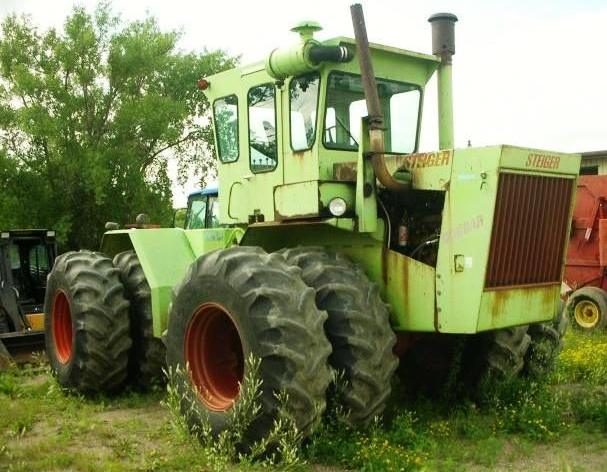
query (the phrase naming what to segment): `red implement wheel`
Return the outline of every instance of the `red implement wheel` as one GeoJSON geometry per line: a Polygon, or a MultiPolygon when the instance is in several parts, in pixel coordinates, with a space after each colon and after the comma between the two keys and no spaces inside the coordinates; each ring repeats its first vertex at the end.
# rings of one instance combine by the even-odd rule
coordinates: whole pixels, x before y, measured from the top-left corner
{"type": "Polygon", "coordinates": [[[63,290],[58,290],[54,296],[51,314],[52,332],[55,348],[55,353],[58,361],[63,364],[67,364],[72,357],[73,332],[71,312],[68,298],[63,290]]]}
{"type": "Polygon", "coordinates": [[[585,332],[598,331],[603,330],[607,324],[607,294],[602,288],[591,286],[586,286],[575,291],[570,295],[566,305],[567,314],[571,317],[573,327],[585,332]]]}
{"type": "Polygon", "coordinates": [[[215,303],[205,303],[199,307],[190,322],[185,335],[185,356],[190,369],[190,377],[198,392],[199,397],[210,410],[217,411],[225,411],[230,408],[238,395],[244,372],[244,359],[242,342],[237,328],[231,316],[224,307],[215,303]]]}

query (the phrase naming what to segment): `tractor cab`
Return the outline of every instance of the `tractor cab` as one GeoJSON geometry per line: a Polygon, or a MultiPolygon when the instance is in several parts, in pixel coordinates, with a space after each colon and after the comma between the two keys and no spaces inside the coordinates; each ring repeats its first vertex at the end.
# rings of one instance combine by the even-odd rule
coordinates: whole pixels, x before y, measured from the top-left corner
{"type": "MultiPolygon", "coordinates": [[[[300,35],[300,43],[274,50],[265,61],[220,73],[200,81],[199,85],[212,104],[218,162],[220,218],[222,224],[247,224],[288,221],[315,218],[354,217],[355,210],[356,164],[363,134],[361,128],[362,118],[367,116],[364,86],[354,39],[340,37],[321,42],[313,38],[313,33],[321,28],[315,22],[303,22],[291,30],[300,35]]],[[[423,96],[425,85],[441,62],[437,57],[377,44],[369,44],[376,72],[380,106],[384,116],[385,152],[401,155],[417,152],[423,96]]]]}
{"type": "Polygon", "coordinates": [[[186,229],[200,229],[215,228],[219,226],[219,212],[218,189],[215,187],[210,187],[193,192],[188,196],[188,202],[184,225],[186,229]]]}

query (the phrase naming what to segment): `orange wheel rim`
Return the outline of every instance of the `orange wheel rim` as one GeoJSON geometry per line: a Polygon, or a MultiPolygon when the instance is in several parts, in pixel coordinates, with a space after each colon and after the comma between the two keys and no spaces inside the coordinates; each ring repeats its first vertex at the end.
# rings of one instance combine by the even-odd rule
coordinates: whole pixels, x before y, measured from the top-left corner
{"type": "Polygon", "coordinates": [[[233,319],[227,310],[219,304],[213,303],[205,303],[198,308],[189,323],[186,332],[184,345],[185,359],[189,367],[189,376],[197,391],[199,397],[210,410],[217,411],[226,411],[231,407],[238,396],[244,373],[244,358],[241,338],[233,319]]]}
{"type": "Polygon", "coordinates": [[[68,299],[66,294],[60,290],[55,293],[52,306],[51,321],[52,334],[54,341],[56,357],[60,363],[67,364],[72,356],[73,334],[71,311],[68,299]]]}

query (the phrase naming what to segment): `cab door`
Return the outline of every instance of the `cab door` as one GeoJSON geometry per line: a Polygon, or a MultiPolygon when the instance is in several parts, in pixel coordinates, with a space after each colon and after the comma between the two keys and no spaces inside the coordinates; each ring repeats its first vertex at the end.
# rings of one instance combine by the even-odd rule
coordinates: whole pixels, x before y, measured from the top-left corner
{"type": "Polygon", "coordinates": [[[264,71],[261,78],[255,73],[255,80],[251,77],[246,96],[247,122],[247,145],[245,149],[245,154],[248,161],[248,171],[241,180],[246,200],[240,200],[245,207],[248,223],[254,223],[274,220],[274,189],[283,183],[284,154],[280,140],[283,128],[282,123],[283,119],[282,106],[284,98],[284,87],[277,87],[264,71]]]}

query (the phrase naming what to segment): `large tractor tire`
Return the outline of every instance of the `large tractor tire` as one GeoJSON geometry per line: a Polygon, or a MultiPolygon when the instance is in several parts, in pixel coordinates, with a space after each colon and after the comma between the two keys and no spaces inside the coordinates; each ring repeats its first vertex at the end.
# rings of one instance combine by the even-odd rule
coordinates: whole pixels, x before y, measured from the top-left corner
{"type": "Polygon", "coordinates": [[[554,370],[557,358],[563,347],[563,337],[566,331],[568,323],[568,318],[565,313],[564,307],[561,302],[552,321],[547,322],[531,324],[528,329],[528,333],[531,339],[531,343],[525,357],[525,374],[531,378],[541,379],[554,370]]]}
{"type": "Polygon", "coordinates": [[[327,359],[332,349],[322,329],[328,315],[315,307],[314,290],[305,285],[298,269],[288,266],[279,254],[268,255],[262,249],[254,247],[235,247],[214,251],[201,257],[191,265],[184,279],[174,290],[167,337],[167,361],[170,372],[187,371],[187,375],[178,375],[176,379],[183,414],[193,430],[199,430],[208,421],[215,435],[230,427],[231,409],[241,407],[240,385],[246,388],[248,359],[254,357],[259,363],[257,375],[261,383],[259,415],[248,427],[241,440],[241,446],[245,447],[267,435],[281,411],[281,403],[276,394],[284,392],[288,398],[283,410],[303,435],[308,434],[319,421],[326,405],[325,394],[332,377],[327,359]]]}
{"type": "Polygon", "coordinates": [[[523,372],[525,365],[525,358],[531,344],[531,338],[528,332],[528,325],[500,329],[468,337],[463,353],[461,363],[461,379],[466,393],[477,400],[483,400],[486,393],[490,393],[493,388],[500,383],[516,377],[523,372]]]}
{"type": "Polygon", "coordinates": [[[586,332],[590,332],[596,330],[603,330],[607,324],[607,293],[599,287],[587,286],[574,291],[569,297],[566,307],[566,311],[571,318],[573,327],[586,332]]]}
{"type": "Polygon", "coordinates": [[[165,358],[166,354],[164,345],[161,339],[154,336],[150,288],[136,253],[132,250],[117,254],[114,258],[114,265],[120,270],[120,277],[126,291],[126,296],[130,303],[130,333],[133,344],[129,356],[129,363],[128,370],[130,382],[140,388],[145,389],[156,383],[160,383],[163,379],[163,369],[165,365],[165,358]]]}
{"type": "Polygon", "coordinates": [[[365,425],[374,417],[382,413],[391,391],[391,378],[398,365],[398,358],[392,353],[397,339],[391,328],[388,309],[381,299],[377,288],[367,277],[361,269],[343,255],[328,252],[321,248],[311,247],[300,247],[281,251],[288,263],[301,268],[303,281],[316,291],[316,304],[319,309],[327,312],[329,318],[325,324],[325,332],[333,347],[329,362],[334,369],[343,376],[340,380],[344,385],[337,385],[340,399],[348,413],[349,421],[354,425],[365,425]]]}
{"type": "Polygon", "coordinates": [[[99,253],[89,251],[67,252],[58,257],[48,278],[45,302],[45,334],[46,350],[50,365],[62,387],[71,388],[81,392],[113,392],[122,386],[127,376],[128,353],[131,346],[129,331],[129,305],[117,270],[110,259],[99,253]]]}

